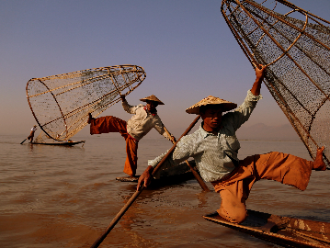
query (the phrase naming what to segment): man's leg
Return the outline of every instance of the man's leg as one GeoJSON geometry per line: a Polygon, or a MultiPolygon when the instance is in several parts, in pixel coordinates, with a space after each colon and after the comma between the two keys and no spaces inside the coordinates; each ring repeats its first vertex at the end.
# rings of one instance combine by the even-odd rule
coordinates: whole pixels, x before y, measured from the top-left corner
{"type": "Polygon", "coordinates": [[[138,141],[137,141],[129,136],[126,139],[126,151],[127,155],[123,172],[129,175],[134,177],[136,175],[137,163],[137,159],[138,159],[137,155],[138,145],[138,141]]]}
{"type": "Polygon", "coordinates": [[[120,119],[116,117],[111,116],[107,116],[105,117],[95,118],[97,119],[92,118],[90,122],[90,134],[97,134],[113,132],[118,132],[122,134],[123,135],[127,134],[127,127],[126,121],[120,119]]]}
{"type": "Polygon", "coordinates": [[[327,167],[326,166],[326,165],[323,160],[323,152],[325,148],[323,145],[322,147],[317,149],[317,152],[316,157],[313,163],[313,170],[320,171],[325,171],[327,167]]]}
{"type": "Polygon", "coordinates": [[[261,179],[265,179],[274,180],[282,183],[287,185],[291,185],[301,190],[305,190],[307,188],[312,170],[321,170],[326,167],[322,159],[322,156],[324,148],[317,151],[317,155],[315,161],[309,161],[293,155],[276,152],[272,152],[267,154],[261,155],[259,159],[255,162],[255,170],[257,173],[257,180],[261,179]],[[266,162],[263,158],[266,155],[270,155],[266,162]]]}
{"type": "MultiPolygon", "coordinates": [[[[242,197],[237,196],[237,193],[241,193],[236,191],[236,190],[241,187],[236,187],[239,186],[234,184],[220,191],[221,203],[220,207],[217,211],[221,217],[230,222],[235,223],[241,223],[246,217],[246,208],[244,199],[242,202],[242,197]]],[[[243,183],[241,180],[238,184],[243,183]]]]}
{"type": "Polygon", "coordinates": [[[219,192],[222,200],[220,208],[217,210],[220,216],[231,222],[239,223],[245,219],[246,214],[245,201],[246,201],[254,183],[259,180],[262,179],[276,180],[284,184],[291,185],[301,190],[305,190],[308,184],[312,169],[318,170],[322,170],[326,167],[322,159],[324,147],[318,150],[316,158],[313,162],[297,157],[293,155],[276,152],[272,152],[264,154],[250,156],[241,161],[239,167],[235,173],[226,180],[220,181],[212,182],[216,192],[219,192]]]}

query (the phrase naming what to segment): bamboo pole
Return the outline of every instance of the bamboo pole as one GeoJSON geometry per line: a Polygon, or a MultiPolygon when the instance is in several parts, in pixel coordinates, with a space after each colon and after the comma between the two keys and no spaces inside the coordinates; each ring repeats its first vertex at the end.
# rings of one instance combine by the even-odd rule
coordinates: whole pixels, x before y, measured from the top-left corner
{"type": "MultiPolygon", "coordinates": [[[[120,219],[141,193],[143,191],[144,187],[142,186],[140,191],[136,191],[131,197],[129,200],[119,212],[111,222],[104,233],[92,244],[91,248],[97,248],[102,242],[114,227],[117,224],[120,219]]],[[[189,133],[189,132],[194,126],[200,118],[198,115],[195,119],[181,136],[179,139],[172,147],[158,164],[154,169],[152,173],[154,175],[156,172],[170,155],[174,150],[176,146],[176,143],[184,136],[189,133]]]]}

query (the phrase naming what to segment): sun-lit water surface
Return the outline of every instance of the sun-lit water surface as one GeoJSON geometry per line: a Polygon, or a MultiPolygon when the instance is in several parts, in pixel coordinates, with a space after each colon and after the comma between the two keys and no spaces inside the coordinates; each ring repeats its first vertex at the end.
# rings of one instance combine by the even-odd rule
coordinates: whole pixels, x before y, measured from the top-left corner
{"type": "MultiPolygon", "coordinates": [[[[24,138],[19,136],[0,136],[0,241],[1,247],[51,248],[56,247],[89,247],[104,232],[111,221],[135,191],[135,184],[116,181],[115,177],[124,176],[122,172],[125,158],[125,143],[120,136],[113,134],[99,136],[79,137],[75,140],[86,139],[85,147],[57,147],[37,145],[32,146],[27,143],[19,144],[24,138]]],[[[99,247],[270,247],[277,246],[204,220],[202,215],[216,210],[220,203],[219,195],[213,192],[203,193],[195,179],[181,184],[144,191],[130,208],[99,247]]],[[[328,183],[330,175],[328,172],[313,172],[310,183],[306,191],[302,192],[289,186],[282,185],[276,182],[262,180],[256,183],[247,202],[248,208],[280,215],[299,217],[330,222],[330,188],[328,183]]],[[[252,154],[273,151],[280,151],[290,153],[310,160],[307,150],[299,141],[257,141],[241,140],[240,159],[252,154]]],[[[138,175],[146,168],[147,160],[153,158],[171,147],[170,143],[161,137],[151,138],[145,137],[139,144],[138,175]]]]}

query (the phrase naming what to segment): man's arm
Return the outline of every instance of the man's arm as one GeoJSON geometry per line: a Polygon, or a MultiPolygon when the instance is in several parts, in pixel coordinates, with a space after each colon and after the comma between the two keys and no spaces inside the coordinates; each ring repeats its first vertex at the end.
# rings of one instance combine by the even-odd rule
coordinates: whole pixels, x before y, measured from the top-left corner
{"type": "Polygon", "coordinates": [[[176,141],[175,137],[169,132],[163,123],[159,120],[159,122],[155,124],[154,128],[162,135],[169,140],[174,144],[176,141]]]}
{"type": "Polygon", "coordinates": [[[261,85],[265,75],[265,70],[267,67],[263,65],[260,64],[259,67],[261,68],[256,67],[255,70],[256,75],[256,79],[250,91],[251,91],[252,94],[256,96],[260,95],[260,91],[261,85]]]}
{"type": "Polygon", "coordinates": [[[133,106],[129,105],[125,97],[125,95],[121,95],[120,93],[120,97],[122,101],[122,105],[124,110],[130,114],[135,114],[136,112],[136,110],[137,106],[133,106]]]}
{"type": "Polygon", "coordinates": [[[125,95],[121,95],[120,93],[120,97],[122,101],[122,102],[126,101],[125,95]]]}
{"type": "MultiPolygon", "coordinates": [[[[194,156],[194,149],[192,143],[194,139],[191,138],[191,135],[188,135],[181,138],[176,145],[176,147],[173,152],[166,160],[163,165],[164,165],[166,162],[168,166],[176,165],[189,158],[194,156]]],[[[153,160],[149,160],[148,163],[149,165],[139,178],[138,183],[137,190],[140,190],[142,186],[146,187],[151,183],[153,170],[157,165],[163,158],[167,153],[168,152],[165,152],[153,160]]]]}
{"type": "Polygon", "coordinates": [[[227,120],[230,125],[231,126],[236,130],[244,123],[248,120],[257,103],[262,97],[260,94],[260,90],[262,82],[262,81],[264,77],[266,66],[260,65],[256,69],[255,67],[256,79],[250,91],[249,89],[246,97],[244,101],[235,111],[226,113],[224,116],[223,120],[227,120]]]}
{"type": "Polygon", "coordinates": [[[141,188],[143,184],[144,187],[148,187],[150,185],[152,178],[152,174],[154,167],[150,166],[148,166],[144,172],[143,172],[139,178],[137,187],[137,191],[139,191],[141,188]]]}

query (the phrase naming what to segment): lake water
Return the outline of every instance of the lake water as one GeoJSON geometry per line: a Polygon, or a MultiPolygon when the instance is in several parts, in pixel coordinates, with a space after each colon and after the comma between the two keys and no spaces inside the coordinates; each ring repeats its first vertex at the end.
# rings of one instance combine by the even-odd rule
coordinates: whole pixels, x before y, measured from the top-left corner
{"type": "MultiPolygon", "coordinates": [[[[114,179],[121,176],[126,155],[124,140],[116,133],[96,136],[76,137],[75,140],[86,139],[86,144],[82,147],[56,147],[39,145],[19,144],[25,137],[19,136],[0,136],[0,247],[20,248],[89,247],[104,232],[111,221],[135,191],[136,184],[120,182],[114,179]]],[[[213,191],[204,194],[195,180],[191,180],[184,183],[151,190],[145,189],[99,247],[273,247],[277,246],[202,219],[202,215],[213,212],[219,207],[220,201],[219,195],[213,191]]],[[[325,172],[313,172],[310,183],[306,191],[302,192],[292,187],[275,182],[263,180],[256,183],[247,202],[247,208],[275,214],[330,222],[330,189],[329,185],[330,171],[325,172]]],[[[280,151],[290,153],[310,160],[307,150],[300,141],[263,141],[241,140],[240,159],[253,154],[271,151],[280,151]]],[[[148,161],[171,147],[170,142],[161,137],[148,139],[146,136],[139,144],[138,175],[146,168],[148,161]]],[[[211,188],[211,184],[206,184],[211,188]]]]}

